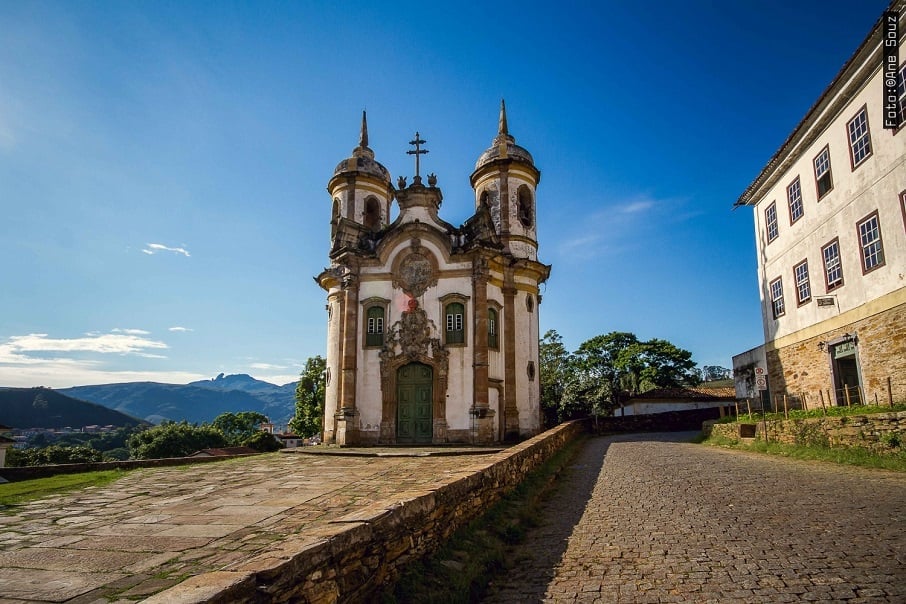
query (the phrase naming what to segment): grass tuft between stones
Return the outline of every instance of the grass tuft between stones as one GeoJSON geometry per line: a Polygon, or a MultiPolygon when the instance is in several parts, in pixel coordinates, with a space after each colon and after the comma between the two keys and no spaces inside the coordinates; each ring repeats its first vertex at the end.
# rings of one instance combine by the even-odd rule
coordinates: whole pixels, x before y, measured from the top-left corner
{"type": "Polygon", "coordinates": [[[434,603],[461,603],[478,601],[485,595],[490,581],[515,563],[508,555],[509,548],[523,541],[528,530],[538,525],[538,511],[541,503],[554,484],[562,470],[573,460],[580,450],[585,438],[572,441],[543,464],[479,518],[457,531],[444,546],[433,555],[411,564],[396,582],[371,600],[387,604],[415,602],[434,603]]]}

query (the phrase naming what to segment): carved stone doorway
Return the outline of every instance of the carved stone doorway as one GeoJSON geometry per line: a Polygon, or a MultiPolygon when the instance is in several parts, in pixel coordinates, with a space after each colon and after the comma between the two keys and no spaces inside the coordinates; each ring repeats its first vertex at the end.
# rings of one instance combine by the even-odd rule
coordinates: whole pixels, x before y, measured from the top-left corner
{"type": "Polygon", "coordinates": [[[421,363],[412,362],[397,369],[397,419],[396,442],[400,444],[431,444],[433,437],[433,385],[434,377],[432,367],[421,363]]]}

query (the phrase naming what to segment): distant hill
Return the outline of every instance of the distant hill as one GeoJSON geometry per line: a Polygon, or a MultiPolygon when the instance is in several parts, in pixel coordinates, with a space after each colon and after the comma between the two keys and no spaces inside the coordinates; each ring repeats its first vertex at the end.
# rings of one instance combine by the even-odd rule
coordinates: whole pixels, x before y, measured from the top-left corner
{"type": "Polygon", "coordinates": [[[76,399],[51,389],[40,388],[0,388],[0,424],[20,429],[33,428],[80,428],[91,425],[105,426],[110,425],[118,426],[135,425],[143,422],[137,418],[92,402],[76,399]]]}
{"type": "Polygon", "coordinates": [[[81,386],[59,390],[65,394],[88,400],[155,423],[165,420],[186,420],[193,423],[209,422],[223,412],[257,411],[266,415],[275,423],[285,423],[294,415],[294,401],[295,383],[279,386],[255,379],[243,374],[225,376],[221,374],[211,380],[203,380],[184,385],[142,382],[81,386]]]}

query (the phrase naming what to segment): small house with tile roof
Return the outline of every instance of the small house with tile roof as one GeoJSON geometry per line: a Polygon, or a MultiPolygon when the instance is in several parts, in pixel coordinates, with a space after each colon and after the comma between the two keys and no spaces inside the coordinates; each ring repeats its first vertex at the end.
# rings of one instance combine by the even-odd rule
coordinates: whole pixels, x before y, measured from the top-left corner
{"type": "Polygon", "coordinates": [[[736,393],[734,387],[705,388],[677,387],[675,388],[663,388],[651,390],[641,394],[631,396],[622,408],[622,415],[641,415],[700,409],[724,407],[734,405],[736,401],[736,393]]]}

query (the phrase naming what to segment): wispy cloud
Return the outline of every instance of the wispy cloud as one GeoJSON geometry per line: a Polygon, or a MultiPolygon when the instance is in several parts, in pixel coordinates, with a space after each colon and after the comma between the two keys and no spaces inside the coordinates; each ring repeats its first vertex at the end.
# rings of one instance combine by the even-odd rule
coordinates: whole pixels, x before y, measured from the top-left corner
{"type": "Polygon", "coordinates": [[[166,251],[181,254],[187,257],[190,257],[190,253],[183,247],[171,247],[157,243],[149,243],[142,250],[142,252],[149,255],[153,255],[162,251],[166,251]]]}
{"type": "Polygon", "coordinates": [[[267,371],[280,370],[284,370],[289,367],[285,365],[281,365],[266,363],[252,363],[249,368],[253,369],[267,371]]]}
{"type": "Polygon", "coordinates": [[[173,332],[178,332],[182,333],[189,332],[193,331],[193,329],[180,326],[175,326],[168,328],[168,331],[173,332]]]}
{"type": "Polygon", "coordinates": [[[633,214],[646,211],[654,206],[655,202],[651,200],[640,200],[636,201],[630,202],[616,209],[623,214],[633,214]]]}
{"type": "Polygon", "coordinates": [[[40,385],[52,387],[66,387],[74,385],[146,380],[183,383],[202,377],[188,372],[123,371],[107,369],[103,360],[96,358],[85,358],[85,355],[126,355],[150,359],[163,359],[168,358],[157,352],[168,348],[166,343],[144,337],[149,333],[143,330],[118,328],[110,333],[102,334],[91,332],[83,337],[69,338],[52,338],[46,333],[36,333],[10,337],[0,344],[0,386],[26,387],[40,385]]]}
{"type": "MultiPolygon", "coordinates": [[[[110,332],[115,333],[121,333],[131,335],[150,335],[150,332],[145,330],[139,329],[127,329],[115,328],[110,332]]],[[[92,335],[98,335],[96,331],[92,335]]]]}

